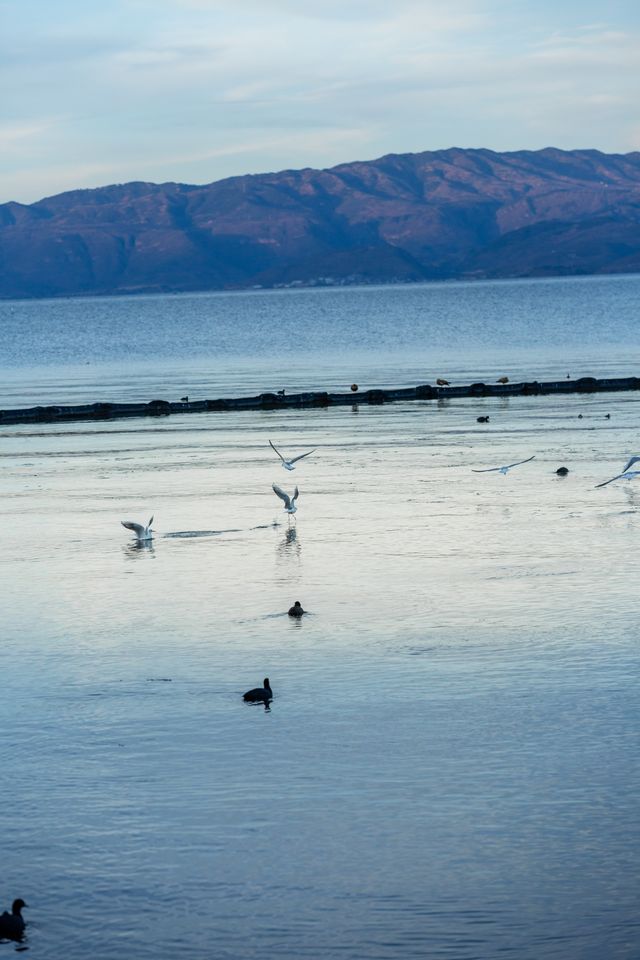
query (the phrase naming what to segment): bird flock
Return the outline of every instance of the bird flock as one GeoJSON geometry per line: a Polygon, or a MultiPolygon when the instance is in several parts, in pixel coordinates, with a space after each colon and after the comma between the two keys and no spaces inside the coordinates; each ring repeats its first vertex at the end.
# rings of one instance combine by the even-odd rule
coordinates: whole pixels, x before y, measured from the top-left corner
{"type": "MultiPolygon", "coordinates": [[[[262,686],[247,691],[243,696],[244,701],[250,703],[263,703],[267,708],[273,697],[273,693],[269,679],[265,678],[262,686]]],[[[121,521],[123,527],[134,532],[138,544],[146,543],[153,539],[153,514],[146,524],[129,521],[121,521]]],[[[273,482],[272,488],[277,497],[283,502],[283,508],[290,518],[296,513],[299,488],[295,486],[293,493],[289,493],[273,482]]],[[[315,452],[315,448],[293,457],[287,457],[269,440],[269,445],[277,456],[283,469],[293,471],[297,463],[315,452]]],[[[640,456],[631,456],[620,473],[596,485],[596,487],[603,487],[619,479],[631,479],[640,475],[640,470],[632,471],[631,467],[640,461],[640,456]]],[[[473,473],[499,473],[503,476],[516,467],[529,463],[535,459],[535,455],[509,464],[482,468],[472,468],[473,473]]],[[[298,600],[288,612],[289,616],[296,618],[301,617],[305,612],[298,600]]],[[[560,467],[555,471],[558,476],[565,477],[569,472],[568,468],[560,467]]],[[[489,422],[489,417],[479,417],[478,422],[489,422]]],[[[501,382],[505,382],[507,378],[501,378],[501,382]]]]}

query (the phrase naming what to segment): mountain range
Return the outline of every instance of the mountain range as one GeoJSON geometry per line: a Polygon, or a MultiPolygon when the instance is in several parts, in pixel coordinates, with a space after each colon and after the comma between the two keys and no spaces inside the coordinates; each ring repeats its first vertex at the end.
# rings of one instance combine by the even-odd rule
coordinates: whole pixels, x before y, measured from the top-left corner
{"type": "Polygon", "coordinates": [[[68,192],[27,205],[13,202],[0,205],[0,297],[9,298],[186,291],[283,286],[640,272],[640,152],[612,156],[595,150],[494,152],[487,149],[451,149],[413,154],[393,154],[371,161],[345,163],[327,170],[305,169],[234,177],[202,186],[136,182],[68,192]]]}

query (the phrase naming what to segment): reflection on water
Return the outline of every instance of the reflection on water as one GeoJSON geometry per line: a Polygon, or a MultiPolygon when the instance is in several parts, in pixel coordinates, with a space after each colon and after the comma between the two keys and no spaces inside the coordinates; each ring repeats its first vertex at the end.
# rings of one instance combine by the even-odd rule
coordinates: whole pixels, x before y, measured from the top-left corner
{"type": "Polygon", "coordinates": [[[143,556],[154,557],[155,555],[154,540],[138,541],[137,540],[126,544],[123,548],[124,555],[131,559],[143,556]]]}
{"type": "MultiPolygon", "coordinates": [[[[30,902],[30,950],[47,960],[176,960],[234,960],[272,955],[283,960],[498,960],[636,960],[639,822],[637,585],[640,577],[637,521],[640,487],[625,480],[595,489],[634,453],[640,398],[632,394],[412,403],[350,408],[176,416],[163,420],[0,428],[2,680],[0,758],[7,783],[0,812],[3,889],[30,902]],[[286,450],[318,449],[297,468],[305,499],[296,519],[274,519],[272,436],[284,437],[286,450]],[[124,542],[120,518],[154,513],[168,532],[150,543],[124,542]],[[253,678],[271,676],[277,698],[268,718],[241,701],[253,678]],[[536,459],[504,476],[472,469],[516,461],[519,451],[536,459]],[[297,621],[286,613],[296,597],[315,612],[297,621]],[[571,468],[563,483],[549,482],[562,462],[571,468]],[[479,413],[492,417],[485,430],[475,424],[479,413]]],[[[366,362],[355,348],[335,366],[314,356],[313,373],[319,380],[353,382],[366,362]]],[[[194,367],[159,366],[139,388],[176,383],[192,396],[194,367]]],[[[72,391],[112,395],[129,381],[112,367],[104,379],[70,380],[72,391]]],[[[437,375],[476,374],[487,359],[450,350],[437,375]]],[[[566,348],[560,356],[536,356],[536,376],[582,367],[566,348]]],[[[202,388],[229,383],[239,367],[220,359],[201,378],[202,388]]],[[[267,357],[262,368],[246,363],[243,382],[285,383],[267,357]]],[[[381,380],[415,379],[418,363],[413,368],[389,362],[376,367],[381,380]]],[[[1,385],[6,394],[47,392],[45,383],[9,379],[1,385]]],[[[620,373],[615,355],[602,348],[603,364],[620,373]]],[[[294,373],[305,380],[313,366],[308,357],[294,373]]],[[[513,370],[502,357],[493,378],[513,370]]],[[[516,350],[513,366],[529,363],[516,350]]]]}

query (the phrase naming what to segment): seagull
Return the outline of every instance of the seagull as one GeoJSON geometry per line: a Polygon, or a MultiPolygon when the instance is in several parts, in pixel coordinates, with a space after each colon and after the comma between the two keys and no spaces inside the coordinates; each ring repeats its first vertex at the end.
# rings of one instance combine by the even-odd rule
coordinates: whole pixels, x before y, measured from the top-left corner
{"type": "Polygon", "coordinates": [[[263,687],[255,688],[248,691],[243,695],[243,700],[246,702],[260,702],[267,703],[273,699],[273,693],[270,685],[269,678],[265,678],[263,682],[263,687]]]}
{"type": "Polygon", "coordinates": [[[283,500],[285,505],[284,509],[287,513],[292,514],[296,512],[296,501],[299,495],[298,487],[296,485],[294,495],[291,497],[274,483],[272,487],[273,490],[279,498],[283,500]]]}
{"type": "Polygon", "coordinates": [[[154,518],[153,515],[146,526],[130,521],[121,521],[121,524],[126,528],[135,532],[137,541],[140,542],[147,541],[153,539],[153,532],[151,529],[151,524],[154,518]]]}
{"type": "Polygon", "coordinates": [[[473,468],[473,472],[487,472],[498,471],[502,474],[505,475],[511,468],[524,463],[529,462],[535,458],[535,455],[522,461],[519,461],[512,464],[499,467],[491,468],[486,468],[478,470],[473,468]]]}
{"type": "Polygon", "coordinates": [[[22,940],[25,928],[25,922],[21,915],[21,910],[28,905],[21,899],[19,898],[13,901],[11,913],[5,912],[0,915],[0,938],[12,940],[18,942],[22,940]]]}
{"type": "Polygon", "coordinates": [[[281,460],[283,468],[291,471],[296,468],[292,465],[299,460],[309,455],[314,452],[316,448],[291,459],[285,459],[269,439],[269,444],[281,460]]]}
{"type": "Polygon", "coordinates": [[[635,456],[630,458],[621,473],[602,483],[596,485],[596,488],[604,486],[620,478],[631,479],[640,475],[640,471],[630,471],[629,468],[635,463],[640,461],[640,457],[635,456]]]}

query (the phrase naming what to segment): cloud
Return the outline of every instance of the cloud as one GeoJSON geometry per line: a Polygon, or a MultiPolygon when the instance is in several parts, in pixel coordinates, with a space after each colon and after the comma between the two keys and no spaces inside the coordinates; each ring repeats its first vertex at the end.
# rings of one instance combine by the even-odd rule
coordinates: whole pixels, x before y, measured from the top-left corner
{"type": "Polygon", "coordinates": [[[12,190],[20,183],[19,200],[74,186],[95,185],[97,176],[206,182],[232,174],[305,165],[323,166],[358,158],[458,145],[510,149],[582,145],[623,152],[636,144],[636,80],[640,24],[611,7],[605,23],[594,0],[563,4],[541,0],[534,6],[503,0],[342,0],[234,0],[113,0],[99,7],[80,0],[58,0],[50,7],[39,0],[23,0],[4,39],[4,88],[13,91],[4,131],[3,188],[12,190]]]}

